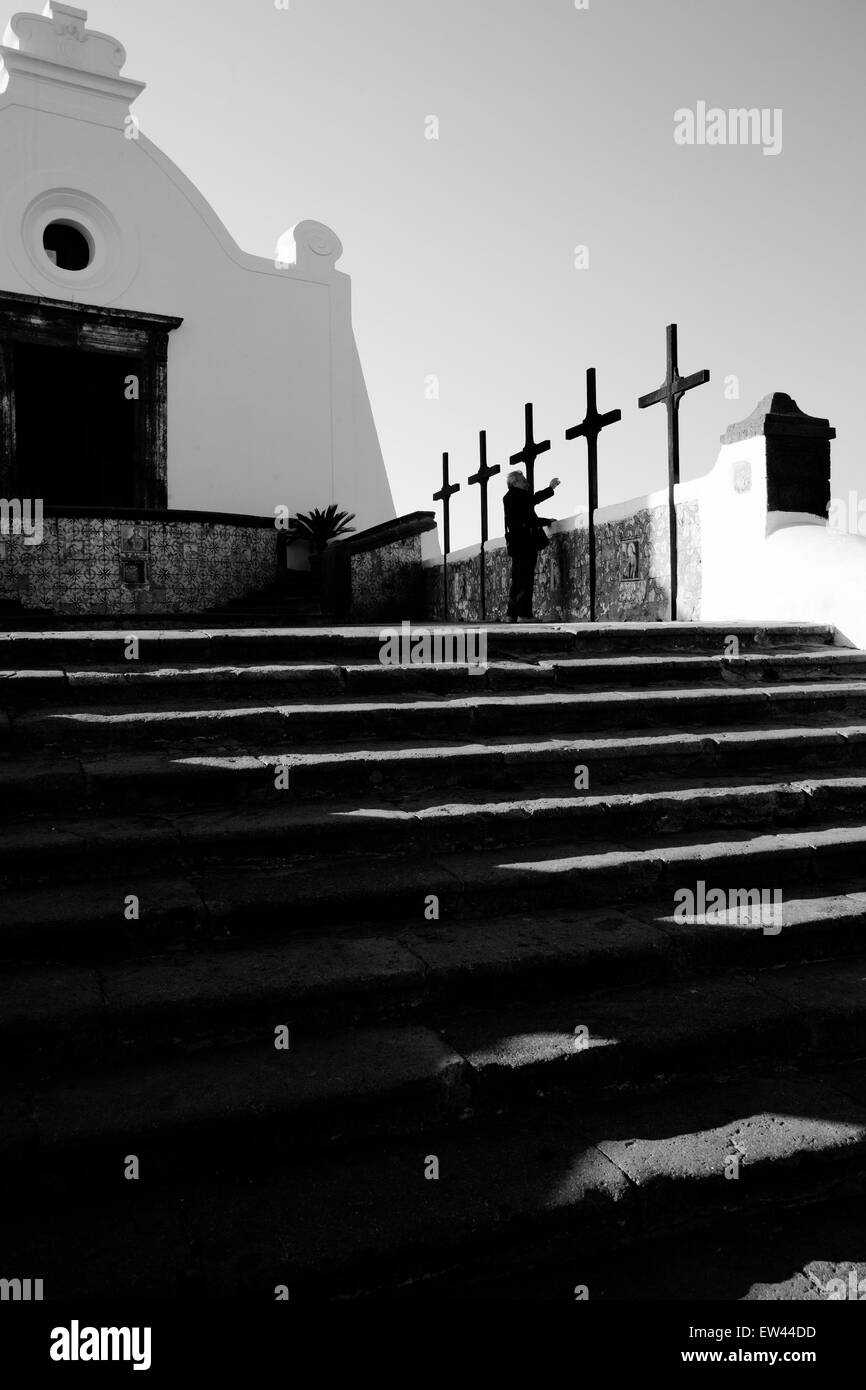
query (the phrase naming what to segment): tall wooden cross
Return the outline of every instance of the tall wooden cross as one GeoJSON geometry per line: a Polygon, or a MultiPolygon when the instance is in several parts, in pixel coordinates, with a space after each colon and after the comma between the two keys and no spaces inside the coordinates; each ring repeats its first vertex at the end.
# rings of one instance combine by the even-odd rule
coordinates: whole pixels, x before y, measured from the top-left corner
{"type": "Polygon", "coordinates": [[[596,620],[596,560],[595,537],[595,512],[598,506],[598,457],[597,446],[599,433],[609,425],[620,421],[622,417],[619,408],[600,415],[597,408],[595,367],[586,370],[586,389],[587,403],[585,417],[581,423],[564,431],[566,440],[585,437],[587,441],[588,481],[588,513],[589,595],[590,622],[596,620]]]}
{"type": "Polygon", "coordinates": [[[500,472],[500,465],[488,466],[487,457],[486,430],[479,431],[479,445],[480,463],[478,471],[467,478],[468,485],[478,485],[480,489],[481,529],[480,570],[480,603],[482,620],[486,619],[486,593],[485,548],[488,537],[488,501],[487,492],[489,479],[500,472]]]}
{"type": "Polygon", "coordinates": [[[701,370],[687,377],[679,376],[677,355],[677,324],[670,324],[666,329],[667,352],[666,378],[660,388],[638,399],[638,408],[645,408],[658,403],[665,403],[667,408],[668,430],[668,495],[669,517],[670,591],[671,620],[675,621],[677,617],[677,528],[675,501],[675,488],[679,481],[679,440],[678,411],[681,398],[688,391],[709,381],[710,370],[701,370]]]}
{"type": "Polygon", "coordinates": [[[450,551],[450,497],[460,490],[460,484],[449,484],[449,455],[446,451],[442,453],[442,472],[443,480],[442,489],[433,494],[433,501],[443,501],[443,617],[447,623],[448,617],[449,601],[447,571],[448,556],[450,551]]]}
{"type": "Polygon", "coordinates": [[[525,403],[525,442],[522,450],[510,456],[510,464],[515,465],[524,465],[530,492],[534,492],[534,472],[535,460],[538,456],[551,448],[550,440],[539,442],[534,441],[533,403],[525,403]]]}

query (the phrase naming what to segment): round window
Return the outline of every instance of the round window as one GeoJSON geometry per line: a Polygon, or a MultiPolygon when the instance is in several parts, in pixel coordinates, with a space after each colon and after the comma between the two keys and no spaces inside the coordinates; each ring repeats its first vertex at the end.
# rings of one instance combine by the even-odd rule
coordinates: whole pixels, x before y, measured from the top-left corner
{"type": "Polygon", "coordinates": [[[86,269],[93,259],[94,249],[92,239],[83,228],[71,222],[56,219],[46,226],[43,233],[43,247],[50,262],[60,269],[71,271],[80,271],[86,269]]]}

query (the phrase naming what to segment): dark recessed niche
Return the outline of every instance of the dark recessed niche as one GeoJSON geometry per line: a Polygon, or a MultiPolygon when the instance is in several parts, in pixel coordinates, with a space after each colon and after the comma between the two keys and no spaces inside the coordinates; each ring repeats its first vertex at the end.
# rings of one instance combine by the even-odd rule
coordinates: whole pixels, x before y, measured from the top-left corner
{"type": "Polygon", "coordinates": [[[70,271],[80,271],[87,268],[93,258],[93,248],[90,238],[82,229],[69,222],[57,220],[48,224],[43,232],[43,247],[49,259],[56,267],[70,271]]]}

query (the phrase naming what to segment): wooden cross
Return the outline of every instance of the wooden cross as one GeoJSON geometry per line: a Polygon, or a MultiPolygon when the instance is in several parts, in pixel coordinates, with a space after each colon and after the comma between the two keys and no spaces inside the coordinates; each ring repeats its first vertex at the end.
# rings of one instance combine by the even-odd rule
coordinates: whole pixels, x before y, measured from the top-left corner
{"type": "Polygon", "coordinates": [[[587,404],[585,417],[581,423],[564,431],[566,440],[585,437],[587,441],[588,479],[588,513],[589,595],[590,622],[596,620],[596,561],[595,538],[595,512],[598,506],[598,482],[597,447],[599,434],[606,426],[620,421],[622,417],[619,408],[600,415],[597,410],[596,385],[596,372],[593,367],[586,370],[586,388],[587,404]]]}
{"type": "Polygon", "coordinates": [[[478,485],[480,489],[481,523],[480,574],[480,604],[482,621],[486,618],[486,586],[485,563],[485,547],[488,536],[488,501],[487,492],[489,479],[500,472],[500,465],[488,466],[487,459],[486,430],[479,433],[479,443],[480,465],[478,471],[467,479],[468,485],[478,485]]]}
{"type": "Polygon", "coordinates": [[[524,465],[530,492],[534,493],[534,471],[535,459],[541,454],[549,450],[551,446],[550,440],[539,442],[534,441],[533,403],[525,403],[525,442],[522,450],[510,456],[510,464],[515,465],[524,465]]]}
{"type": "Polygon", "coordinates": [[[667,351],[667,366],[665,382],[656,390],[638,399],[638,408],[645,408],[658,403],[665,403],[667,408],[668,430],[668,495],[669,517],[670,591],[671,620],[675,621],[677,617],[677,529],[675,502],[675,488],[679,481],[679,443],[678,410],[681,398],[688,391],[710,380],[710,370],[699,371],[687,377],[681,377],[678,370],[677,351],[677,324],[670,324],[666,329],[667,351]]]}
{"type": "Polygon", "coordinates": [[[447,452],[443,452],[442,459],[442,468],[443,482],[441,490],[433,494],[433,501],[443,501],[443,584],[444,588],[443,605],[443,615],[447,622],[449,605],[448,598],[447,569],[448,555],[450,551],[450,497],[460,490],[460,484],[449,484],[449,456],[447,452]]]}

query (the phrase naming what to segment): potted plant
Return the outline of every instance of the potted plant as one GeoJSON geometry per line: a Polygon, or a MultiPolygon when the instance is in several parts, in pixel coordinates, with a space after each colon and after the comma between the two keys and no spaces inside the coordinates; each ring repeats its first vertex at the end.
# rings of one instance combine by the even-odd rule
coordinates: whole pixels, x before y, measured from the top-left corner
{"type": "Polygon", "coordinates": [[[310,569],[316,572],[321,572],[323,554],[329,543],[340,536],[356,530],[350,523],[354,520],[355,514],[340,511],[335,503],[322,510],[317,508],[306,514],[299,514],[291,518],[288,533],[289,542],[304,541],[310,546],[310,569]]]}

